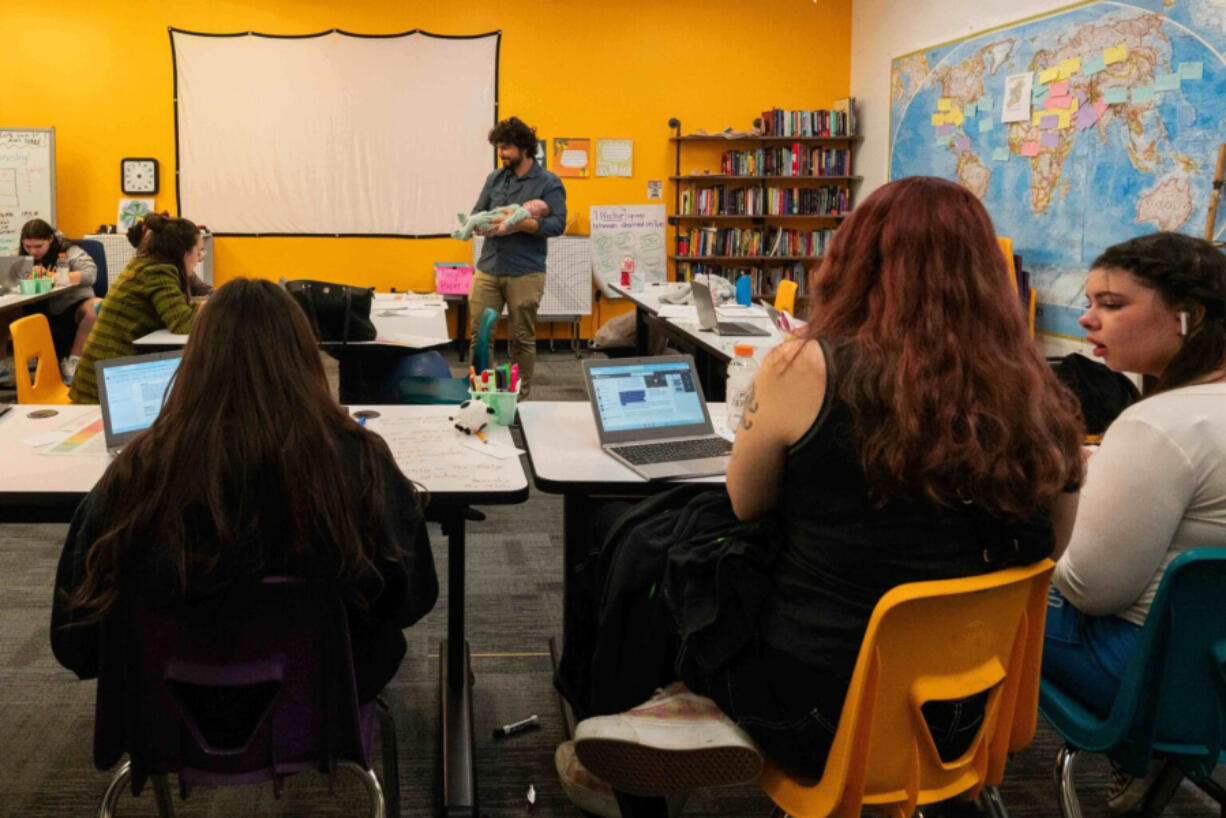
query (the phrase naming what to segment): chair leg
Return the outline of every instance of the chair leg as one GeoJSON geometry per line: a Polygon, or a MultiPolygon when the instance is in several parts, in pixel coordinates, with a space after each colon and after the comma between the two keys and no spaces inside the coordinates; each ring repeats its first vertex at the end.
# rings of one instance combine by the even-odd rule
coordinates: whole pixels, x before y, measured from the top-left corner
{"type": "Polygon", "coordinates": [[[98,813],[98,818],[113,818],[115,805],[121,793],[131,774],[131,761],[125,761],[119,766],[108,785],[103,797],[98,813]]]}
{"type": "Polygon", "coordinates": [[[159,818],[174,818],[174,810],[173,803],[166,773],[150,775],[150,780],[152,785],[159,818]]]}
{"type": "Polygon", "coordinates": [[[1165,807],[1174,796],[1185,776],[1182,770],[1174,763],[1168,762],[1150,788],[1140,808],[1140,815],[1144,818],[1155,818],[1161,815],[1165,807]]]}
{"type": "Polygon", "coordinates": [[[1054,772],[1058,801],[1062,818],[1082,818],[1082,814],[1075,790],[1074,773],[1074,760],[1079,751],[1066,743],[1060,750],[1055,763],[1054,772]]]}
{"type": "Polygon", "coordinates": [[[388,704],[380,697],[376,697],[376,712],[378,716],[383,763],[383,782],[387,818],[400,818],[400,791],[398,775],[398,744],[394,719],[388,704]]]}
{"type": "Polygon", "coordinates": [[[998,789],[993,786],[985,786],[981,791],[979,799],[983,807],[992,818],[1009,818],[1008,812],[998,789]]]}
{"type": "Polygon", "coordinates": [[[382,789],[377,777],[372,770],[364,768],[354,762],[347,760],[339,760],[338,768],[349,770],[361,778],[366,788],[371,801],[371,809],[370,814],[371,818],[386,818],[386,809],[382,789]]]}

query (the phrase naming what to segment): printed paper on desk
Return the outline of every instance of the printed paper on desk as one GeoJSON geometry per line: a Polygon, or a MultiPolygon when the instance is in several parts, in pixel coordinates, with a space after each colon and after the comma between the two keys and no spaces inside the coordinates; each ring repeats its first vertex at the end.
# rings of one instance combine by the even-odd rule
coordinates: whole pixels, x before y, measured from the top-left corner
{"type": "Polygon", "coordinates": [[[438,294],[449,294],[466,295],[470,292],[473,275],[472,265],[466,264],[434,263],[436,290],[438,294]]]}
{"type": "Polygon", "coordinates": [[[673,320],[686,321],[693,323],[697,323],[697,312],[695,307],[691,305],[679,304],[661,304],[658,310],[657,314],[660,318],[673,320]]]}
{"type": "Polygon", "coordinates": [[[487,438],[486,443],[474,436],[462,436],[458,442],[463,447],[500,460],[516,457],[524,452],[512,446],[492,441],[487,438]]]}
{"type": "Polygon", "coordinates": [[[388,345],[404,346],[414,348],[427,348],[451,343],[451,339],[416,335],[405,333],[393,333],[386,336],[381,336],[375,339],[374,343],[388,345]]]}

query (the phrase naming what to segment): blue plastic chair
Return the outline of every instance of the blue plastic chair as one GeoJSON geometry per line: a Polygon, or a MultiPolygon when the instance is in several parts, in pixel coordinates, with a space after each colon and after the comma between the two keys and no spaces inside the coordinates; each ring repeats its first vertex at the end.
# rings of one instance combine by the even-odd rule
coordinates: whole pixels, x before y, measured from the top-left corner
{"type": "MultiPolygon", "coordinates": [[[[450,368],[440,353],[434,350],[408,357],[395,368],[388,380],[384,396],[385,402],[397,404],[458,404],[470,398],[468,377],[451,378],[450,368]]],[[[478,373],[490,367],[489,352],[493,327],[498,318],[498,312],[487,307],[482,314],[473,350],[473,367],[478,373]]]]}
{"type": "Polygon", "coordinates": [[[1223,750],[1226,745],[1226,547],[1184,552],[1169,564],[1121,682],[1120,689],[1109,715],[1103,719],[1046,678],[1041,681],[1039,711],[1067,742],[1057,757],[1055,775],[1063,818],[1080,818],[1081,812],[1073,784],[1073,759],[1079,751],[1105,753],[1131,775],[1144,776],[1154,755],[1170,759],[1167,771],[1152,787],[1141,814],[1158,815],[1184,775],[1222,805],[1226,816],[1226,792],[1209,777],[1220,760],[1226,760],[1223,750]]]}
{"type": "Polygon", "coordinates": [[[104,247],[98,240],[81,239],[73,242],[91,257],[97,266],[97,275],[93,287],[96,298],[104,298],[109,288],[108,271],[104,247]]]}

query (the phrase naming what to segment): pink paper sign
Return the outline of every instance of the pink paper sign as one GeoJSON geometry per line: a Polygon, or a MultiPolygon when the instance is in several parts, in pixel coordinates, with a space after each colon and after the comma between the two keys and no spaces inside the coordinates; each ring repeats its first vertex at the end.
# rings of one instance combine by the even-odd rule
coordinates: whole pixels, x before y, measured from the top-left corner
{"type": "Polygon", "coordinates": [[[441,294],[454,294],[467,295],[470,291],[473,269],[469,264],[461,264],[435,263],[435,272],[436,291],[441,294]]]}

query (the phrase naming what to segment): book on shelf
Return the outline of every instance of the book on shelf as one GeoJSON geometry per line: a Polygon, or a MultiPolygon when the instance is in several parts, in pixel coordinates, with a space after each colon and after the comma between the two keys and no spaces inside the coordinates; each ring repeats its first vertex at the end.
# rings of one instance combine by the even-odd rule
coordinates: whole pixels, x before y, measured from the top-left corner
{"type": "Polygon", "coordinates": [[[764,136],[833,137],[849,137],[855,135],[855,99],[850,97],[833,102],[831,109],[805,110],[787,110],[776,108],[762,112],[762,128],[764,136]]]}

